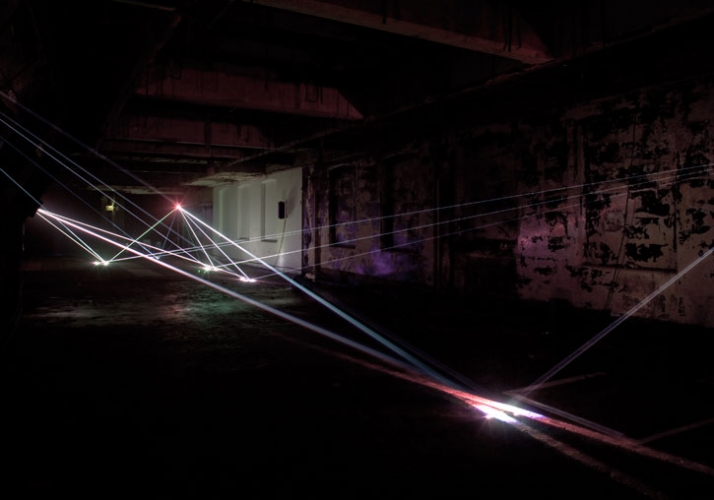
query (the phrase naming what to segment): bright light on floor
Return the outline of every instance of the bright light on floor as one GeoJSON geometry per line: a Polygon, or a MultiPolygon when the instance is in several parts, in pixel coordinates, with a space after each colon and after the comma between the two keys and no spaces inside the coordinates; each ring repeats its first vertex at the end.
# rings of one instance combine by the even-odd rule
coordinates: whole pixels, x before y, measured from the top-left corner
{"type": "Polygon", "coordinates": [[[487,419],[494,418],[501,421],[508,423],[516,423],[517,420],[503,412],[487,405],[478,404],[473,406],[484,413],[487,419]]]}

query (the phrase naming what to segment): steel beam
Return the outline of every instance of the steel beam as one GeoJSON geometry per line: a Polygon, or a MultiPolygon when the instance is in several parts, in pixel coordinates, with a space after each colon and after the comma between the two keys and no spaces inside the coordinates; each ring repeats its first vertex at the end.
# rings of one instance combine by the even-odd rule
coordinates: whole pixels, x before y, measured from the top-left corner
{"type": "Polygon", "coordinates": [[[182,68],[175,74],[167,74],[154,78],[148,75],[144,79],[135,89],[137,95],[174,101],[233,109],[247,109],[296,115],[311,116],[356,121],[364,117],[337,89],[304,83],[291,83],[250,76],[219,71],[203,71],[192,68],[182,68]]]}
{"type": "Polygon", "coordinates": [[[195,120],[154,116],[129,115],[120,117],[108,139],[151,141],[170,143],[239,148],[260,149],[267,149],[272,146],[271,141],[263,135],[257,127],[249,125],[240,125],[224,122],[207,122],[195,120]]]}
{"type": "Polygon", "coordinates": [[[434,20],[443,17],[443,12],[453,7],[454,2],[445,1],[431,2],[431,11],[418,12],[409,2],[401,2],[398,18],[385,11],[381,13],[343,4],[350,4],[344,0],[340,2],[309,0],[242,0],[246,2],[368,28],[479,52],[482,52],[517,60],[526,64],[542,64],[552,60],[545,45],[538,36],[516,12],[497,8],[485,2],[479,2],[470,14],[475,17],[475,25],[469,34],[435,25],[434,20]]]}
{"type": "Polygon", "coordinates": [[[110,139],[102,142],[101,147],[101,151],[107,153],[127,153],[141,155],[183,156],[187,157],[240,159],[246,157],[247,153],[238,148],[230,148],[218,146],[207,146],[198,144],[180,144],[165,142],[110,139]]]}

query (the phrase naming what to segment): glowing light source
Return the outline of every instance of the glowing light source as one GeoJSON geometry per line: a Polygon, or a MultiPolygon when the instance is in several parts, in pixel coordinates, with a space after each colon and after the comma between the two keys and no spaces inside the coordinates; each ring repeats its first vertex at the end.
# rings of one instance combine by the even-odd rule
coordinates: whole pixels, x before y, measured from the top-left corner
{"type": "Polygon", "coordinates": [[[175,206],[175,209],[181,211],[183,208],[181,204],[179,203],[178,202],[175,206]]]}
{"type": "Polygon", "coordinates": [[[515,416],[521,416],[536,420],[545,418],[543,415],[509,404],[493,401],[492,407],[496,408],[504,412],[509,413],[515,416]]]}
{"type": "Polygon", "coordinates": [[[484,414],[487,419],[494,418],[498,420],[502,421],[506,423],[516,423],[517,420],[503,412],[492,407],[482,404],[478,404],[473,406],[484,414]]]}
{"type": "Polygon", "coordinates": [[[240,275],[239,280],[243,282],[248,282],[252,283],[258,281],[255,279],[242,276],[241,277],[240,275]]]}
{"type": "Polygon", "coordinates": [[[107,261],[94,261],[93,264],[95,266],[108,266],[109,262],[107,261]]]}

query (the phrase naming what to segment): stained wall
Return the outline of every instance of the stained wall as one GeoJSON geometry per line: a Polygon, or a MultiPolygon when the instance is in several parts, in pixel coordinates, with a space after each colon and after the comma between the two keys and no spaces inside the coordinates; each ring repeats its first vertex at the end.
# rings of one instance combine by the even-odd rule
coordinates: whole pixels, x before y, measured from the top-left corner
{"type": "Polygon", "coordinates": [[[711,176],[714,94],[712,81],[700,80],[634,91],[593,102],[503,122],[448,131],[416,144],[395,144],[394,153],[349,164],[312,166],[304,172],[305,227],[303,267],[343,280],[381,279],[476,295],[538,301],[561,300],[577,307],[609,311],[614,315],[633,314],[661,320],[714,326],[714,290],[710,285],[714,270],[711,258],[698,261],[714,243],[714,181],[711,176]]]}
{"type": "Polygon", "coordinates": [[[519,203],[530,216],[522,218],[514,255],[517,263],[519,296],[527,299],[562,298],[579,307],[608,310],[618,316],[640,307],[642,299],[652,299],[634,313],[638,315],[661,320],[714,326],[714,316],[709,311],[714,295],[710,282],[713,269],[711,259],[700,259],[714,243],[711,221],[714,196],[710,165],[712,156],[711,119],[714,103],[711,82],[698,81],[665,88],[648,89],[572,109],[544,124],[533,126],[517,123],[516,128],[527,131],[518,192],[534,191],[519,203]]]}

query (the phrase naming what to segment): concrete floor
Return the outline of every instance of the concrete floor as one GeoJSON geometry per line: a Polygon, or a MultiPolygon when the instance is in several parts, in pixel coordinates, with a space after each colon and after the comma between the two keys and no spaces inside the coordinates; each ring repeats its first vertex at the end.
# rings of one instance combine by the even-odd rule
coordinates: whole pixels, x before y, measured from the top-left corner
{"type": "MultiPolygon", "coordinates": [[[[553,409],[527,405],[565,426],[529,420],[513,425],[489,418],[452,395],[418,383],[419,378],[201,284],[146,263],[130,261],[104,268],[67,257],[27,261],[23,317],[14,345],[3,362],[4,465],[1,489],[15,498],[79,497],[227,498],[488,498],[526,494],[542,498],[705,498],[714,497],[714,368],[709,361],[712,331],[631,319],[553,378],[556,383],[529,396],[553,409]],[[609,442],[572,431],[567,425],[608,433],[609,442]]],[[[471,381],[480,393],[509,401],[504,393],[527,385],[611,322],[613,318],[552,306],[476,302],[416,293],[319,286],[322,295],[381,332],[403,340],[471,381]]],[[[241,283],[209,276],[208,280],[368,345],[377,345],[305,295],[273,277],[256,283],[241,283]]]]}

